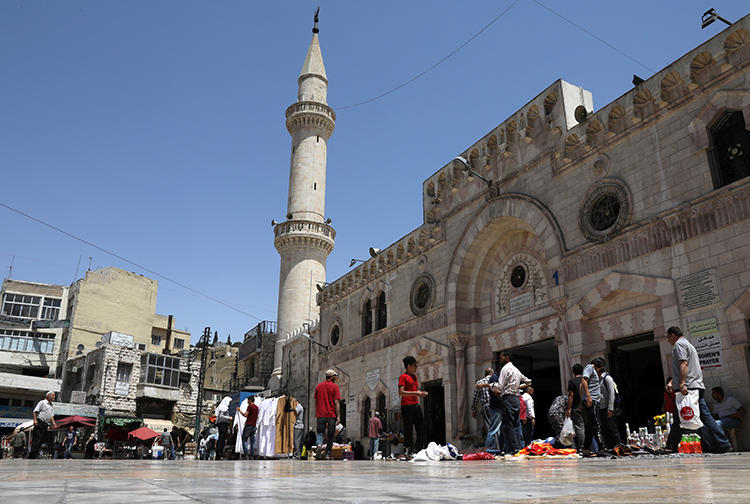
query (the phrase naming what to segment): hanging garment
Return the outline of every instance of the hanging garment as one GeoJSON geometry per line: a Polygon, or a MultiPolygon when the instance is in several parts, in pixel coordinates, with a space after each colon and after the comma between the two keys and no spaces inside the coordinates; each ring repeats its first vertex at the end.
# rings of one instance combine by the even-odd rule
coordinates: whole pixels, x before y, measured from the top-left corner
{"type": "Polygon", "coordinates": [[[259,417],[259,425],[257,426],[258,454],[264,457],[275,457],[276,419],[276,412],[278,404],[278,398],[269,398],[263,402],[263,409],[259,417]]]}
{"type": "Polygon", "coordinates": [[[295,410],[297,402],[289,396],[282,396],[279,400],[277,405],[275,427],[276,432],[275,447],[275,453],[279,455],[283,455],[287,456],[293,452],[294,432],[294,423],[296,416],[295,410]]]}
{"type": "Polygon", "coordinates": [[[241,454],[244,453],[244,449],[242,441],[242,434],[247,419],[242,413],[246,414],[249,406],[249,400],[245,399],[242,403],[240,407],[240,411],[236,411],[234,417],[233,426],[236,430],[237,434],[234,451],[241,454]]]}

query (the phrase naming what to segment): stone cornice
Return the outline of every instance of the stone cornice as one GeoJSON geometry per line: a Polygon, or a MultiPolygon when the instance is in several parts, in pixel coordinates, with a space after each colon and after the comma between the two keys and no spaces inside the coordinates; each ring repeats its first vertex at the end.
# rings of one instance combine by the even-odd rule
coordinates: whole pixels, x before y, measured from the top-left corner
{"type": "Polygon", "coordinates": [[[322,103],[307,101],[295,103],[286,109],[286,125],[289,132],[293,133],[295,129],[301,128],[315,128],[319,129],[321,135],[328,139],[334,131],[336,115],[333,109],[322,103]]]}
{"type": "Polygon", "coordinates": [[[274,245],[280,253],[282,249],[293,248],[308,248],[312,247],[321,249],[328,254],[333,250],[335,238],[335,230],[327,224],[313,221],[301,220],[289,220],[276,225],[274,229],[274,245]]]}

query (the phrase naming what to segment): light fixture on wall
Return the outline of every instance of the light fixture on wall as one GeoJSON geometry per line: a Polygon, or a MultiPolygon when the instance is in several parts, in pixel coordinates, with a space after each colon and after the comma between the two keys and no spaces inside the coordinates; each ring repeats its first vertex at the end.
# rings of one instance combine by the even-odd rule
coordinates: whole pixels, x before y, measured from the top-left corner
{"type": "Polygon", "coordinates": [[[730,26],[733,24],[719,15],[718,14],[715,9],[712,8],[707,11],[703,13],[702,18],[701,28],[704,29],[718,19],[718,20],[723,22],[730,26]]]}
{"type": "Polygon", "coordinates": [[[381,252],[381,250],[377,248],[371,247],[369,249],[369,253],[371,257],[374,257],[381,252]]]}
{"type": "Polygon", "coordinates": [[[489,186],[487,187],[492,187],[493,183],[492,181],[484,177],[473,169],[470,162],[462,156],[458,156],[452,161],[457,162],[463,165],[463,170],[470,182],[474,176],[485,182],[489,186]]]}
{"type": "Polygon", "coordinates": [[[349,267],[353,267],[357,262],[360,262],[363,263],[367,261],[363,260],[354,258],[352,258],[350,262],[349,267]]]}

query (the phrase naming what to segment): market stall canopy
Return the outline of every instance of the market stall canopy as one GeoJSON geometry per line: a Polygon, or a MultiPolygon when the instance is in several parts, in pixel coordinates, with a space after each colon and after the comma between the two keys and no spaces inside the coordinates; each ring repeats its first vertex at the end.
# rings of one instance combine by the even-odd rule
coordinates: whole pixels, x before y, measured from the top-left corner
{"type": "Polygon", "coordinates": [[[113,426],[131,428],[141,426],[143,423],[141,419],[133,417],[115,416],[105,416],[102,423],[106,426],[113,426]]]}
{"type": "Polygon", "coordinates": [[[0,417],[0,428],[5,428],[12,427],[14,428],[24,423],[31,422],[32,426],[34,421],[26,418],[18,418],[0,417]]]}
{"type": "Polygon", "coordinates": [[[69,416],[56,421],[58,428],[65,428],[69,425],[79,425],[91,427],[95,427],[95,419],[76,415],[72,415],[74,416],[69,416]]]}
{"type": "Polygon", "coordinates": [[[26,431],[33,430],[34,425],[34,421],[32,420],[24,420],[21,424],[16,426],[14,433],[19,431],[22,430],[26,431]]]}
{"type": "Polygon", "coordinates": [[[160,434],[153,430],[148,427],[144,426],[137,429],[133,431],[128,434],[128,438],[134,438],[146,441],[154,438],[159,436],[160,434]]]}

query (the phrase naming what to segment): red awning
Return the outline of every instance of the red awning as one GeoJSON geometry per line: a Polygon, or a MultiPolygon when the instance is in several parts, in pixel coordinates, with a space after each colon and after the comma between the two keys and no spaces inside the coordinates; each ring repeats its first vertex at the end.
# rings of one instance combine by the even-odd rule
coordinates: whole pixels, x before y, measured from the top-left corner
{"type": "Polygon", "coordinates": [[[149,428],[144,426],[132,431],[128,434],[128,438],[135,438],[146,441],[154,438],[159,436],[160,434],[153,430],[149,428]]]}
{"type": "Polygon", "coordinates": [[[83,426],[94,427],[96,420],[92,418],[75,415],[69,416],[56,421],[58,429],[65,427],[69,425],[79,425],[83,426]]]}

